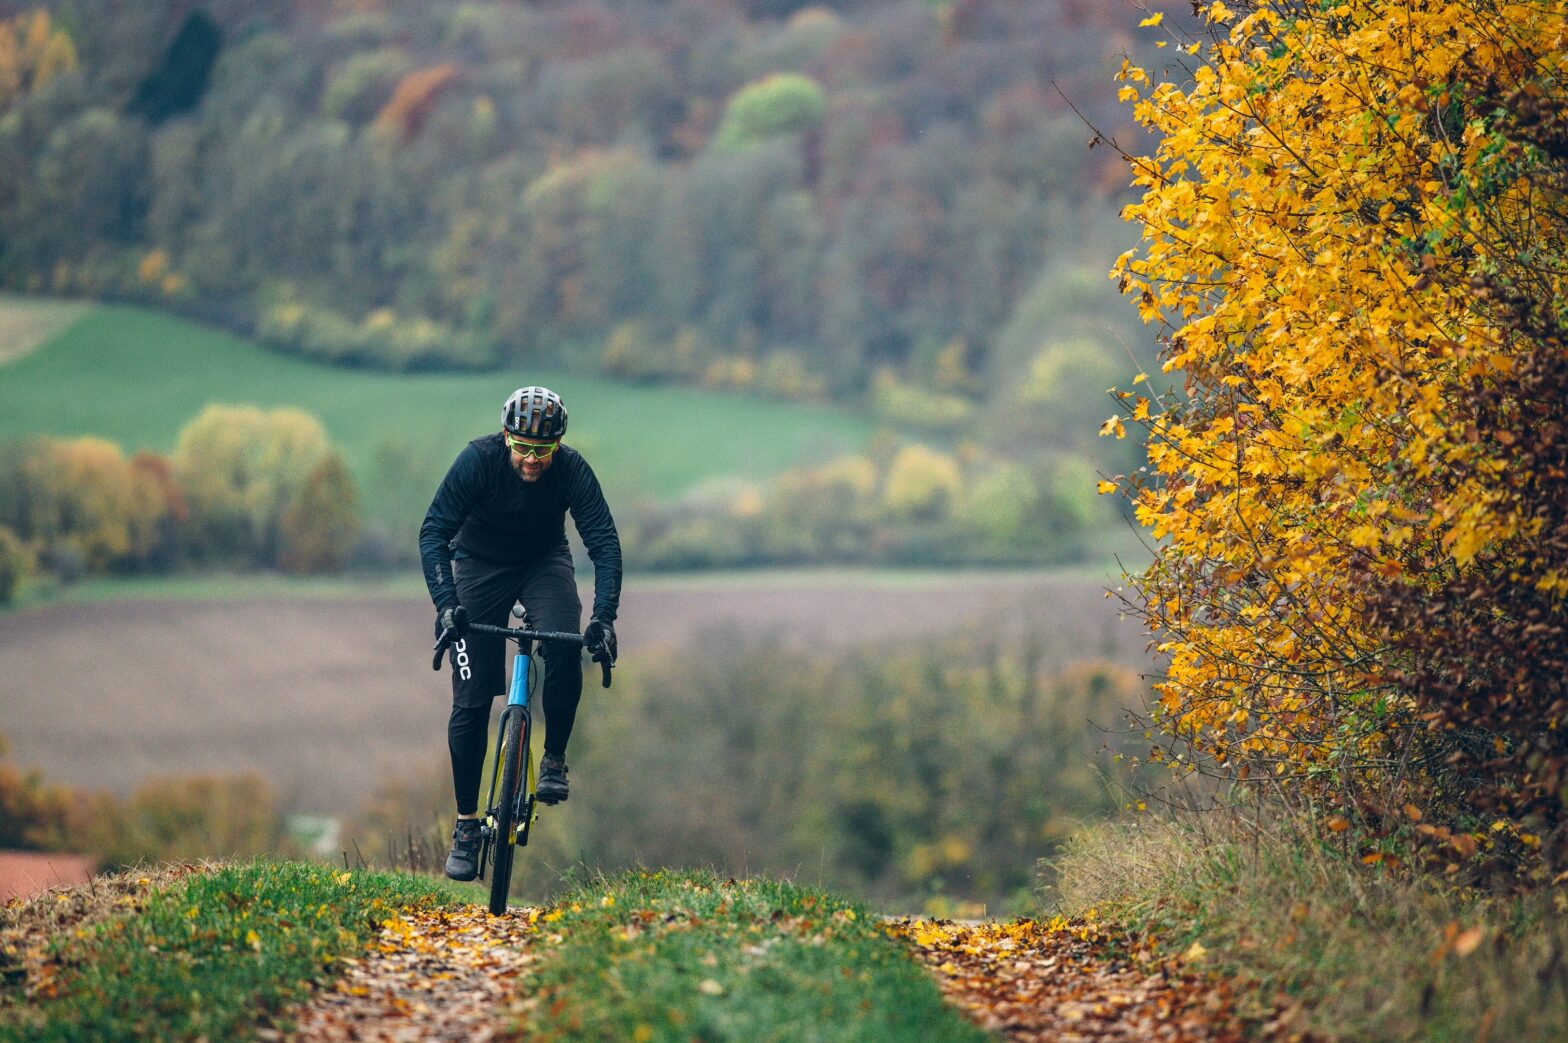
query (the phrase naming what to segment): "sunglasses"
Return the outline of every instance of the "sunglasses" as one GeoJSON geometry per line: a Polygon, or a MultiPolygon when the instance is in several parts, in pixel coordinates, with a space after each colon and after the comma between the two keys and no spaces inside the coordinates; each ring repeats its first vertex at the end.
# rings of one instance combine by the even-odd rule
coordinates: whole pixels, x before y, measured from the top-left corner
{"type": "Polygon", "coordinates": [[[542,444],[529,443],[507,434],[506,439],[509,446],[513,452],[525,458],[540,460],[547,459],[553,455],[559,447],[559,441],[542,444]]]}

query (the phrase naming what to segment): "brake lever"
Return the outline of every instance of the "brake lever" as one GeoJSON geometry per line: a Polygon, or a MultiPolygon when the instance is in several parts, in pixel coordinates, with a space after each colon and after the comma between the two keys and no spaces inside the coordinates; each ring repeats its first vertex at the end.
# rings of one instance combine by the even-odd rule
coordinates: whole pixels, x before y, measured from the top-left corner
{"type": "Polygon", "coordinates": [[[454,636],[454,628],[450,626],[445,629],[437,640],[434,649],[434,656],[432,664],[432,670],[437,671],[441,670],[442,662],[454,636]]]}
{"type": "Polygon", "coordinates": [[[611,673],[613,665],[612,660],[607,656],[596,660],[600,663],[602,675],[602,687],[606,689],[610,688],[612,683],[612,677],[611,673]]]}

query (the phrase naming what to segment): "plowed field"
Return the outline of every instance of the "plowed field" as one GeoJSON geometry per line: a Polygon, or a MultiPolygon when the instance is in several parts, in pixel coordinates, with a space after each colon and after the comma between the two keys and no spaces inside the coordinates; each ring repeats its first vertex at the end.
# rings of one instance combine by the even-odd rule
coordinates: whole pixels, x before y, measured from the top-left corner
{"type": "MultiPolygon", "coordinates": [[[[425,600],[346,597],[332,600],[132,601],[47,607],[0,617],[0,733],[10,738],[12,759],[71,785],[128,791],[153,774],[258,771],[273,780],[287,809],[335,814],[352,808],[398,767],[425,763],[444,754],[449,692],[446,677],[430,672],[431,610],[425,600]]],[[[661,644],[679,644],[723,629],[775,634],[787,640],[832,644],[924,634],[939,642],[944,629],[982,622],[1012,633],[1027,627],[1045,635],[1052,657],[1102,656],[1140,663],[1144,639],[1132,622],[1119,622],[1099,579],[1051,574],[888,581],[856,574],[815,573],[750,581],[629,580],[619,629],[624,672],[636,671],[639,653],[661,644]]],[[[604,697],[591,673],[582,720],[591,721],[592,700],[604,697]]]]}

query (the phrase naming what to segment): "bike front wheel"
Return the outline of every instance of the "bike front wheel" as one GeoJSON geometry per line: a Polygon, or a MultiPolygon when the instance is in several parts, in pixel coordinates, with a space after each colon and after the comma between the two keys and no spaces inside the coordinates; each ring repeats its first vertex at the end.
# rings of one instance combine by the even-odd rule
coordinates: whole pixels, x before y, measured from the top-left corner
{"type": "Polygon", "coordinates": [[[524,741],[524,714],[509,709],[506,714],[501,748],[498,754],[502,759],[499,799],[495,811],[495,831],[491,847],[493,858],[490,886],[490,912],[497,916],[506,912],[516,847],[515,838],[520,789],[523,778],[523,767],[527,754],[524,741]]]}

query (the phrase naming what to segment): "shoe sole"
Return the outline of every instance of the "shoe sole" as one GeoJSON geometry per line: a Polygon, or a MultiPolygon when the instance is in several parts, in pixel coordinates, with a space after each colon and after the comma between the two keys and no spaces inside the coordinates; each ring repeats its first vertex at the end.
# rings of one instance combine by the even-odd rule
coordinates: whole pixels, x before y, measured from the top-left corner
{"type": "Polygon", "coordinates": [[[478,874],[476,869],[474,872],[465,875],[455,874],[448,869],[445,874],[449,879],[460,882],[469,882],[477,879],[478,874]]]}
{"type": "Polygon", "coordinates": [[[547,795],[543,793],[536,794],[538,802],[548,805],[553,806],[566,801],[568,798],[568,794],[553,795],[553,794],[547,795]]]}

